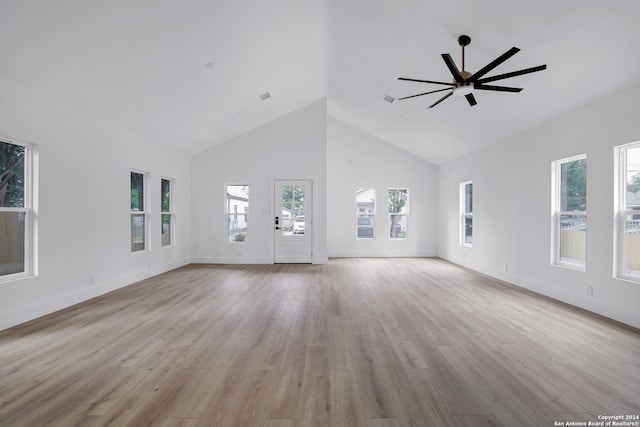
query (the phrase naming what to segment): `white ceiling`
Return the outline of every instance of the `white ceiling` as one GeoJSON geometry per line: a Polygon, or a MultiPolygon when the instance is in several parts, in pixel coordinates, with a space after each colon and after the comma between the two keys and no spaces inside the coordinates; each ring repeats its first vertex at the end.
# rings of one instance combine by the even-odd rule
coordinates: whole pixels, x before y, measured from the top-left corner
{"type": "Polygon", "coordinates": [[[640,81],[640,0],[540,0],[536,1],[478,0],[235,0],[0,0],[0,74],[18,80],[127,128],[159,144],[172,145],[188,153],[196,153],[326,96],[330,115],[437,164],[472,151],[640,81]],[[493,83],[525,88],[521,93],[476,92],[477,106],[470,107],[463,98],[451,97],[431,110],[426,108],[443,94],[433,94],[389,104],[383,100],[385,93],[396,98],[443,87],[397,80],[398,76],[447,82],[452,78],[440,55],[449,52],[460,67],[460,48],[456,42],[459,34],[469,34],[473,40],[466,50],[466,69],[472,73],[515,45],[522,50],[488,75],[547,64],[548,70],[493,83]],[[261,102],[260,94],[270,91],[272,98],[261,102]]]}

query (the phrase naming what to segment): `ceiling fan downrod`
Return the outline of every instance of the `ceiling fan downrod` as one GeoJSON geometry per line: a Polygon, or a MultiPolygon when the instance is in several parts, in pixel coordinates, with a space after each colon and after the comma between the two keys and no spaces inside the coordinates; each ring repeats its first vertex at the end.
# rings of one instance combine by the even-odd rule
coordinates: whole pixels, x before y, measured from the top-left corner
{"type": "Polygon", "coordinates": [[[462,48],[462,70],[460,71],[465,71],[465,46],[469,45],[471,41],[471,38],[467,35],[460,35],[458,38],[458,42],[459,44],[462,48]]]}

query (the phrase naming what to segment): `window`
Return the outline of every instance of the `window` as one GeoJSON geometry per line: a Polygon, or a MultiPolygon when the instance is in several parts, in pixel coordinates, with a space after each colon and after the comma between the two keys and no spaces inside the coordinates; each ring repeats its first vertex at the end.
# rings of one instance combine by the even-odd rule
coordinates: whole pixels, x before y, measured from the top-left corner
{"type": "Polygon", "coordinates": [[[407,223],[408,201],[408,189],[393,188],[388,190],[389,223],[389,235],[390,239],[407,239],[407,223]]]}
{"type": "Polygon", "coordinates": [[[147,236],[148,212],[146,211],[148,203],[146,201],[147,196],[146,192],[147,182],[147,175],[144,173],[132,171],[130,175],[131,183],[130,188],[131,210],[131,252],[147,251],[147,236]]]}
{"type": "Polygon", "coordinates": [[[174,244],[173,239],[174,228],[173,197],[172,191],[173,189],[173,180],[167,179],[161,179],[161,246],[170,246],[174,244]]]}
{"type": "Polygon", "coordinates": [[[227,242],[245,242],[247,235],[248,212],[249,206],[249,185],[226,185],[226,201],[225,205],[227,221],[227,242]]]}
{"type": "Polygon", "coordinates": [[[586,185],[587,163],[586,154],[556,161],[552,163],[553,171],[552,179],[553,183],[553,246],[552,251],[553,255],[552,264],[581,270],[585,270],[586,252],[587,214],[586,185]]]}
{"type": "Polygon", "coordinates": [[[473,184],[470,180],[469,182],[464,182],[460,184],[460,227],[461,245],[471,247],[473,242],[473,184]]]}
{"type": "Polygon", "coordinates": [[[356,191],[356,235],[358,239],[371,239],[375,238],[375,188],[358,188],[356,191]]]}
{"type": "Polygon", "coordinates": [[[632,144],[616,147],[619,176],[617,183],[617,218],[616,222],[617,230],[617,273],[618,277],[640,282],[640,141],[632,144]]]}
{"type": "Polygon", "coordinates": [[[12,141],[0,140],[0,281],[10,280],[32,274],[33,269],[32,262],[32,242],[33,226],[31,174],[31,147],[12,141]]]}

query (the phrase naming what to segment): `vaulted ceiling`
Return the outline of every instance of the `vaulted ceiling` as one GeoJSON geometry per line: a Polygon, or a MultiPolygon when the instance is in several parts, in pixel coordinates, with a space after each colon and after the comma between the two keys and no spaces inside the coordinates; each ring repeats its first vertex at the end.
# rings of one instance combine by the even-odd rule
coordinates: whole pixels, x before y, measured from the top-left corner
{"type": "Polygon", "coordinates": [[[269,0],[109,0],[0,0],[0,73],[127,128],[159,144],[170,145],[192,155],[321,98],[328,98],[329,115],[438,165],[609,94],[640,82],[640,2],[636,0],[542,0],[526,2],[499,0],[269,0]],[[431,110],[426,108],[443,95],[439,93],[390,103],[384,101],[385,95],[396,98],[442,88],[422,83],[397,81],[397,76],[450,82],[451,75],[440,55],[449,52],[460,68],[460,49],[456,38],[467,33],[473,40],[466,50],[466,69],[472,73],[515,45],[522,50],[488,75],[499,74],[546,63],[548,70],[509,79],[504,85],[525,88],[521,93],[476,92],[477,105],[471,108],[463,97],[451,97],[431,110]],[[268,92],[272,96],[263,101],[260,96],[268,92]]]}

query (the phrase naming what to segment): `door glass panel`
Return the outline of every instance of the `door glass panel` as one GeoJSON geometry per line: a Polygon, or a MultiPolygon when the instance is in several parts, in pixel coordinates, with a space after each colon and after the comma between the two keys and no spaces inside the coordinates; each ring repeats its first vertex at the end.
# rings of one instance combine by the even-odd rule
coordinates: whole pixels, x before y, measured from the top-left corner
{"type": "Polygon", "coordinates": [[[306,223],[304,214],[305,210],[305,187],[301,186],[282,186],[282,209],[280,223],[281,232],[283,236],[301,236],[305,234],[305,227],[306,223]]]}

